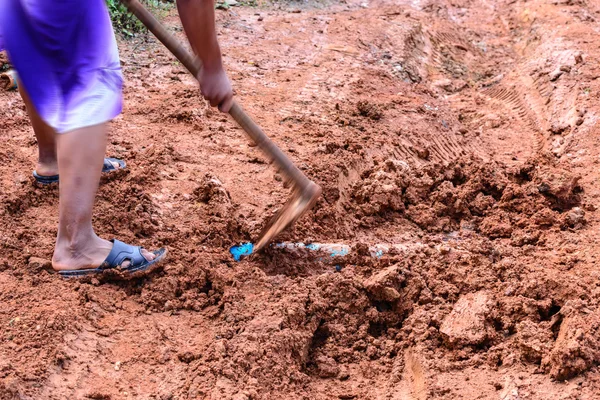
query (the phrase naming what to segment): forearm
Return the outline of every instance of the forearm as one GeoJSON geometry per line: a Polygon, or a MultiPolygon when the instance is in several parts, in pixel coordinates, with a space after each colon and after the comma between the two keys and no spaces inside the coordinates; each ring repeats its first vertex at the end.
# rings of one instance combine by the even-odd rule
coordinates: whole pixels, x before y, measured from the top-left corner
{"type": "Polygon", "coordinates": [[[193,50],[203,63],[204,68],[214,70],[222,68],[221,54],[219,45],[217,39],[215,27],[215,21],[214,4],[213,0],[177,0],[177,5],[181,21],[186,34],[193,50]]]}
{"type": "Polygon", "coordinates": [[[210,102],[211,106],[218,106],[221,111],[228,112],[233,104],[233,94],[230,82],[222,66],[221,54],[216,34],[215,25],[214,0],[177,0],[178,11],[185,31],[193,50],[202,62],[203,68],[197,77],[203,97],[210,102]]]}

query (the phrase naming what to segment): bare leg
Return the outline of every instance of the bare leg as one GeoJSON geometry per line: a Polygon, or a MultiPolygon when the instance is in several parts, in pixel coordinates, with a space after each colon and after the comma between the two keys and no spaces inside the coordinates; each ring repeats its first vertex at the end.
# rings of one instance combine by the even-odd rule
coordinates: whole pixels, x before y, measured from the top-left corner
{"type": "MultiPolygon", "coordinates": [[[[104,154],[106,149],[106,141],[107,123],[72,131],[64,134],[56,135],[58,162],[60,177],[59,194],[60,198],[59,211],[59,224],[58,235],[52,262],[55,270],[66,270],[96,268],[105,260],[112,248],[112,243],[98,237],[95,233],[92,226],[92,210],[99,183],[104,154]]],[[[153,260],[155,255],[143,249],[142,253],[147,260],[153,260]]]]}
{"type": "MultiPolygon", "coordinates": [[[[53,267],[57,270],[96,268],[104,261],[112,248],[112,243],[97,237],[92,226],[92,209],[100,178],[102,164],[106,148],[106,138],[107,124],[85,128],[59,135],[39,116],[22,85],[19,85],[21,95],[25,103],[39,147],[39,159],[36,171],[39,175],[50,176],[60,174],[59,230],[53,258],[53,267]]],[[[143,249],[142,253],[147,260],[155,259],[155,255],[143,249]]]]}
{"type": "MultiPolygon", "coordinates": [[[[19,90],[22,98],[26,105],[26,108],[38,143],[39,153],[38,163],[36,169],[37,174],[41,176],[51,176],[59,174],[57,159],[57,135],[53,128],[46,124],[36,111],[20,81],[19,84],[19,90]]],[[[121,166],[117,163],[113,162],[113,166],[118,169],[121,166]]]]}
{"type": "Polygon", "coordinates": [[[50,176],[58,174],[58,170],[56,144],[56,132],[42,120],[37,113],[21,83],[19,81],[19,91],[25,103],[38,144],[39,150],[39,158],[36,170],[37,173],[42,176],[50,176]]]}

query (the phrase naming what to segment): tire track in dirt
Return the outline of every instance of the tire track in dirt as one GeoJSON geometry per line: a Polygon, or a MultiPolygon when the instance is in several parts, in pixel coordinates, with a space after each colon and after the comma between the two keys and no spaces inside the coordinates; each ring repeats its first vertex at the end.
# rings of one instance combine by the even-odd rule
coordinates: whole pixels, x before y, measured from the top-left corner
{"type": "MultiPolygon", "coordinates": [[[[342,31],[348,22],[329,19],[328,28],[320,33],[313,33],[307,40],[314,44],[313,53],[309,58],[315,61],[315,65],[307,65],[296,90],[298,94],[291,104],[285,105],[279,110],[284,119],[293,119],[303,116],[316,116],[316,121],[327,124],[327,119],[317,110],[331,108],[337,102],[346,100],[358,101],[353,85],[357,82],[372,82],[372,68],[359,66],[371,57],[373,52],[384,52],[392,53],[399,50],[403,53],[402,57],[407,59],[407,64],[412,64],[412,59],[424,58],[435,64],[443,64],[447,58],[444,41],[451,40],[453,48],[467,49],[471,48],[468,43],[460,39],[458,35],[446,32],[439,33],[430,38],[418,27],[408,31],[391,22],[384,23],[382,27],[371,27],[356,38],[349,37],[347,43],[343,45],[328,40],[328,32],[342,31]],[[340,63],[356,69],[356,76],[348,77],[347,71],[343,68],[328,70],[318,67],[325,64],[329,65],[340,63]],[[371,45],[382,37],[387,39],[378,46],[371,45]],[[358,46],[352,46],[353,38],[358,46]],[[323,96],[327,91],[330,96],[323,96]]],[[[430,162],[450,162],[461,156],[478,152],[475,145],[459,138],[454,131],[434,132],[428,137],[416,142],[411,135],[403,135],[393,146],[373,147],[366,149],[371,158],[377,156],[396,159],[418,165],[430,162]],[[429,145],[424,148],[425,141],[429,145]]],[[[381,14],[377,9],[370,9],[355,14],[355,27],[362,20],[368,20],[381,14]]],[[[435,112],[438,108],[424,103],[424,112],[435,112]]],[[[398,76],[397,69],[385,68],[385,73],[398,76]]],[[[370,160],[365,160],[365,164],[369,164],[370,160]]],[[[455,50],[449,49],[450,54],[455,50]]]]}
{"type": "MultiPolygon", "coordinates": [[[[403,69],[404,77],[416,82],[420,82],[426,79],[434,86],[442,86],[451,93],[447,95],[450,104],[459,107],[461,101],[470,101],[479,93],[483,95],[487,104],[476,103],[473,107],[477,116],[474,122],[478,125],[487,110],[502,110],[505,118],[509,119],[514,128],[520,129],[519,141],[521,147],[523,134],[530,136],[530,151],[522,148],[519,150],[531,157],[543,152],[548,146],[546,135],[550,125],[547,113],[546,98],[551,88],[543,79],[533,81],[526,72],[520,73],[525,67],[517,55],[518,49],[514,47],[508,51],[509,58],[501,63],[509,70],[494,70],[496,77],[491,84],[486,84],[484,68],[495,63],[495,53],[486,50],[485,41],[490,42],[505,40],[510,36],[509,22],[504,17],[500,17],[504,29],[495,32],[481,32],[481,21],[471,21],[467,13],[460,25],[448,19],[440,19],[426,27],[418,23],[407,37],[405,63],[409,66],[403,69]],[[480,38],[481,48],[468,38],[480,38]]],[[[471,143],[465,147],[484,157],[486,154],[477,143],[481,143],[479,138],[475,137],[471,143]]],[[[498,13],[499,4],[482,1],[481,5],[493,11],[497,15],[504,15],[502,11],[498,13]]],[[[436,150],[447,148],[444,144],[433,138],[436,150]]],[[[449,154],[441,150],[437,155],[446,160],[449,154]]],[[[481,128],[471,123],[471,128],[476,130],[481,128]]],[[[490,142],[484,146],[493,146],[490,142]]]]}
{"type": "Polygon", "coordinates": [[[513,68],[506,68],[498,73],[499,78],[491,85],[483,85],[481,92],[488,100],[493,110],[499,108],[513,116],[511,120],[532,138],[532,150],[530,158],[542,157],[553,152],[559,157],[563,152],[556,149],[556,145],[552,140],[552,132],[555,126],[574,126],[577,119],[577,113],[575,105],[577,94],[572,85],[566,84],[562,80],[555,82],[561,68],[565,68],[565,73],[575,66],[578,52],[571,49],[576,45],[566,43],[562,37],[545,36],[543,42],[534,36],[538,28],[536,24],[535,6],[531,9],[524,7],[511,7],[500,2],[499,7],[504,34],[510,47],[513,59],[510,64],[513,68]],[[534,40],[523,39],[523,32],[533,33],[534,40]],[[553,50],[550,57],[541,55],[550,53],[545,49],[568,49],[566,50],[553,50]]]}
{"type": "MultiPolygon", "coordinates": [[[[392,60],[393,72],[398,78],[407,80],[417,83],[427,81],[433,84],[443,85],[450,78],[456,78],[460,80],[459,87],[466,84],[462,79],[467,79],[471,73],[467,67],[468,61],[478,56],[480,51],[470,43],[462,38],[455,27],[451,25],[440,27],[435,25],[426,27],[418,23],[413,26],[405,35],[401,46],[403,50],[399,61],[392,60]]],[[[430,161],[449,162],[468,154],[474,154],[485,158],[485,153],[480,151],[477,138],[467,141],[453,133],[431,132],[433,133],[424,140],[431,144],[430,151],[434,156],[430,161]]],[[[417,143],[411,143],[408,137],[408,149],[400,147],[400,154],[422,165],[423,156],[411,150],[417,143]]],[[[432,106],[425,105],[425,109],[432,109],[432,106]]],[[[388,34],[396,33],[393,29],[388,34]]]]}
{"type": "Polygon", "coordinates": [[[547,118],[538,116],[544,113],[544,110],[540,103],[539,99],[533,96],[532,92],[535,88],[525,86],[526,91],[519,89],[516,85],[506,86],[500,83],[493,87],[482,90],[482,93],[488,97],[492,105],[492,108],[500,108],[507,112],[515,115],[515,119],[519,121],[518,125],[524,127],[526,132],[528,129],[533,140],[533,154],[540,154],[546,146],[546,139],[543,133],[547,131],[547,118]],[[532,102],[531,97],[534,97],[532,102]]]}

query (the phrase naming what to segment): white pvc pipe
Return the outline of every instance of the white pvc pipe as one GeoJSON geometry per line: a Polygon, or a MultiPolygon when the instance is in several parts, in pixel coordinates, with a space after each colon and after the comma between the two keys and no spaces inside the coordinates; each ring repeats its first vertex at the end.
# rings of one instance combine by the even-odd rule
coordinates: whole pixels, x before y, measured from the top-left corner
{"type": "MultiPolygon", "coordinates": [[[[341,256],[342,257],[351,253],[351,246],[343,243],[308,243],[283,242],[274,244],[271,247],[290,250],[303,249],[327,254],[331,257],[341,256]]],[[[377,258],[381,257],[392,250],[403,252],[411,249],[425,247],[421,242],[407,244],[378,244],[369,247],[369,252],[371,256],[377,258]]],[[[230,251],[236,261],[240,261],[240,259],[253,253],[253,246],[250,242],[242,245],[232,247],[230,251]]]]}

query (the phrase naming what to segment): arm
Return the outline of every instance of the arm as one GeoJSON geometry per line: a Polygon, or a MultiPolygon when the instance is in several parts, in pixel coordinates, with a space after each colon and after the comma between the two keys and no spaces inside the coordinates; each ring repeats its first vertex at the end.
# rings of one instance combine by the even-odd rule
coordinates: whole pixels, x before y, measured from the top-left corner
{"type": "Polygon", "coordinates": [[[221,111],[228,112],[233,102],[233,96],[231,84],[222,66],[221,53],[216,34],[215,25],[214,4],[213,0],[177,0],[177,5],[181,21],[192,48],[202,62],[203,66],[200,76],[197,77],[200,83],[202,95],[210,102],[211,106],[218,106],[221,111]]]}

